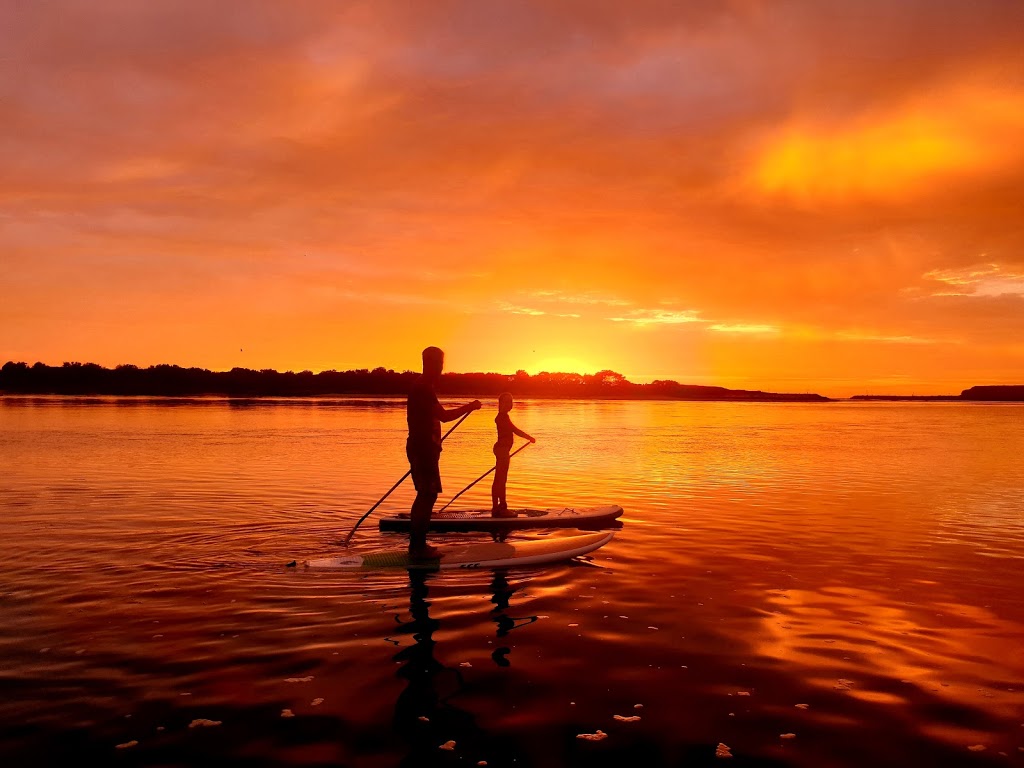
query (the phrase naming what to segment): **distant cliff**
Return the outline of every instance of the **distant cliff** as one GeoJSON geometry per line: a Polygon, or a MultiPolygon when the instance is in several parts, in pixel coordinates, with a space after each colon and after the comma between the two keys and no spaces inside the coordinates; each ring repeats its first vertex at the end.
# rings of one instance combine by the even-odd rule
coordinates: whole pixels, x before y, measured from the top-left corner
{"type": "Polygon", "coordinates": [[[991,386],[976,386],[963,390],[960,396],[961,399],[979,401],[1024,401],[1024,385],[995,385],[991,386]]]}
{"type": "MultiPolygon", "coordinates": [[[[406,395],[417,373],[409,371],[398,372],[385,368],[298,373],[238,368],[222,372],[168,365],[158,365],[145,368],[126,364],[110,369],[91,363],[65,363],[61,366],[7,362],[0,370],[0,393],[16,394],[183,396],[218,395],[233,397],[308,397],[332,395],[406,395]]],[[[438,393],[450,396],[494,397],[505,390],[519,397],[593,399],[647,399],[717,401],[823,402],[830,400],[818,394],[789,394],[727,389],[722,387],[685,385],[672,380],[661,380],[645,384],[634,384],[617,372],[606,370],[594,374],[544,373],[530,375],[523,371],[512,374],[486,373],[448,373],[443,376],[438,393]]]]}
{"type": "Polygon", "coordinates": [[[993,385],[989,386],[976,386],[963,390],[960,395],[857,395],[850,398],[854,400],[904,401],[945,401],[962,402],[966,401],[1013,402],[1024,402],[1024,385],[993,385]]]}

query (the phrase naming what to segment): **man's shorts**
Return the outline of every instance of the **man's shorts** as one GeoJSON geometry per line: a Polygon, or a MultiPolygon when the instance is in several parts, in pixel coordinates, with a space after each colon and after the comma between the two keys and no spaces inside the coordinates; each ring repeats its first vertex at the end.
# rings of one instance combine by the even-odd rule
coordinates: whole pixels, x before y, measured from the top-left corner
{"type": "Polygon", "coordinates": [[[407,446],[407,455],[410,465],[414,486],[417,492],[425,493],[440,494],[442,489],[439,467],[439,452],[430,448],[423,450],[414,450],[407,446]]]}

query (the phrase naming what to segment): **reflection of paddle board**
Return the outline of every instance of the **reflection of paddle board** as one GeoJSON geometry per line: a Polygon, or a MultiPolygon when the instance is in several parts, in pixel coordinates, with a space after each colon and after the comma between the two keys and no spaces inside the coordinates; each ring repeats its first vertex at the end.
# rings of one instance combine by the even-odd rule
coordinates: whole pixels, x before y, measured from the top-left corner
{"type": "MultiPolygon", "coordinates": [[[[430,530],[441,532],[476,531],[505,531],[529,528],[554,528],[558,527],[599,528],[610,523],[623,514],[623,509],[615,504],[606,506],[536,510],[526,509],[514,510],[517,517],[492,517],[490,510],[476,510],[435,513],[430,522],[430,530]]],[[[379,522],[379,530],[402,532],[409,531],[409,514],[382,518],[379,522]]]]}
{"type": "Polygon", "coordinates": [[[405,568],[409,569],[502,568],[549,563],[565,560],[594,551],[612,539],[613,533],[608,532],[513,543],[481,543],[461,545],[444,545],[437,547],[445,554],[442,559],[410,560],[407,550],[389,550],[361,556],[328,557],[310,560],[304,564],[309,568],[334,569],[360,569],[405,568]]]}

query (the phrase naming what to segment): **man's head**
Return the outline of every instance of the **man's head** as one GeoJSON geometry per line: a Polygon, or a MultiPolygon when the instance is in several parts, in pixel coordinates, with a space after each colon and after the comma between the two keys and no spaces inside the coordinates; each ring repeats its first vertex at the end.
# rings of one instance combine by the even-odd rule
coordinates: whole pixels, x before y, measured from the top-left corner
{"type": "Polygon", "coordinates": [[[439,347],[431,346],[423,350],[422,355],[423,375],[435,380],[439,380],[444,367],[444,353],[439,347]]]}

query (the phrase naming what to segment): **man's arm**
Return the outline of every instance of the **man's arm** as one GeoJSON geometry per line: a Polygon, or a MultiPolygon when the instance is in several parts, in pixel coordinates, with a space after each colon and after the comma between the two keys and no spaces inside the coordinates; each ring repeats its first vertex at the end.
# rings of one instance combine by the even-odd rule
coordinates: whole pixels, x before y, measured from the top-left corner
{"type": "Polygon", "coordinates": [[[481,404],[479,400],[475,400],[467,404],[450,410],[446,410],[439,405],[438,418],[443,422],[448,422],[459,418],[471,412],[481,408],[481,404]]]}

